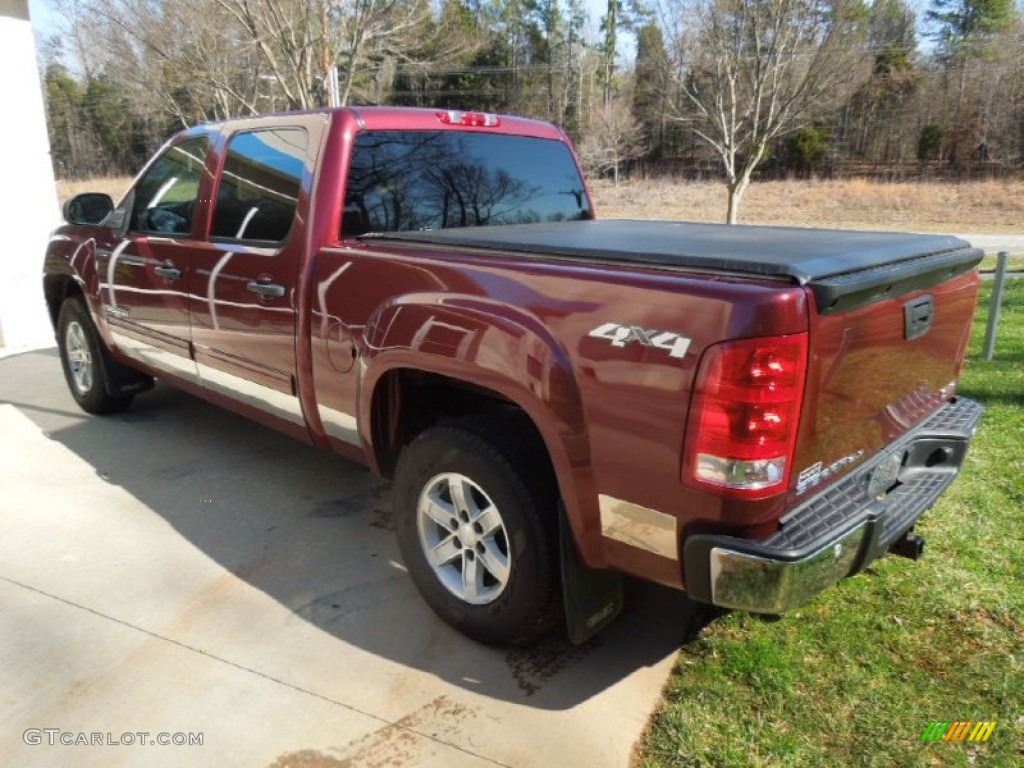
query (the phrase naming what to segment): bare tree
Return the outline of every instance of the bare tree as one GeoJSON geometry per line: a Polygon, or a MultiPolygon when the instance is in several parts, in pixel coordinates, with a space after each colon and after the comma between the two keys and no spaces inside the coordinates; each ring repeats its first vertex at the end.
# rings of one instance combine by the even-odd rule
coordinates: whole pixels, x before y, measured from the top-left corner
{"type": "Polygon", "coordinates": [[[867,27],[865,9],[859,0],[695,0],[687,7],[689,24],[680,22],[678,2],[661,8],[667,30],[685,30],[692,38],[677,34],[673,47],[678,60],[676,71],[682,96],[673,117],[686,123],[700,140],[713,149],[723,164],[728,188],[727,223],[736,224],[740,202],[754,172],[772,141],[795,131],[844,100],[854,85],[871,70],[865,67],[866,55],[857,45],[867,27]]]}
{"type": "Polygon", "coordinates": [[[317,86],[323,82],[327,67],[336,63],[337,55],[332,49],[332,39],[330,27],[330,0],[214,0],[215,4],[234,19],[248,43],[256,49],[292,108],[308,109],[318,104],[317,86]]]}
{"type": "Polygon", "coordinates": [[[592,121],[593,129],[584,139],[579,148],[580,160],[588,172],[599,174],[611,173],[614,183],[618,183],[622,164],[638,156],[644,151],[643,138],[643,127],[634,117],[630,108],[631,97],[615,98],[609,103],[599,108],[592,121]]]}
{"type": "Polygon", "coordinates": [[[328,83],[335,103],[389,103],[518,113],[561,121],[592,169],[613,176],[629,158],[643,154],[647,172],[715,173],[722,167],[730,190],[728,220],[736,221],[745,188],[770,155],[772,172],[813,169],[812,153],[836,173],[917,174],[1020,174],[1024,158],[1024,18],[1014,0],[928,0],[930,29],[941,33],[931,51],[917,48],[912,0],[870,0],[652,0],[654,11],[638,0],[600,0],[608,9],[601,31],[587,23],[585,0],[48,0],[64,16],[58,49],[43,61],[56,163],[62,173],[124,172],[135,168],[177,127],[243,115],[328,104],[328,83]],[[622,61],[621,33],[630,19],[639,20],[634,73],[622,61]],[[623,100],[632,89],[632,120],[623,100]]]}
{"type": "Polygon", "coordinates": [[[359,95],[373,102],[390,88],[397,66],[415,67],[419,63],[413,54],[416,50],[430,50],[431,59],[441,61],[467,49],[466,42],[460,35],[449,35],[445,25],[434,20],[434,9],[428,0],[212,0],[234,17],[252,45],[258,49],[277,84],[294,108],[306,109],[322,103],[323,81],[334,67],[340,70],[339,104],[344,106],[359,95]]]}
{"type": "Polygon", "coordinates": [[[210,0],[178,0],[170,4],[159,0],[58,0],[57,5],[67,20],[68,38],[74,48],[74,60],[89,81],[102,74],[116,85],[122,94],[149,114],[170,113],[179,125],[188,125],[200,120],[221,119],[240,114],[252,114],[275,105],[261,100],[261,80],[266,71],[255,49],[241,40],[232,18],[210,0]]]}

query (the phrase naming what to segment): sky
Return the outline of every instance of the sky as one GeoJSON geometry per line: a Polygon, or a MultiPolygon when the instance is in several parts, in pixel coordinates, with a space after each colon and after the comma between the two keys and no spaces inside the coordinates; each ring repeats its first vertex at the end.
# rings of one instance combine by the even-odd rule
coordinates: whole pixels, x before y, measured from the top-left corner
{"type": "Polygon", "coordinates": [[[29,5],[30,15],[38,40],[41,33],[44,38],[50,36],[58,30],[61,18],[52,8],[50,4],[45,0],[29,0],[29,5]]]}
{"type": "MultiPolygon", "coordinates": [[[[29,7],[38,45],[39,42],[46,39],[60,31],[62,17],[54,9],[51,0],[29,0],[29,7]]],[[[590,18],[590,25],[595,32],[599,29],[601,17],[607,9],[607,0],[586,0],[586,4],[590,18]]],[[[632,46],[632,40],[624,41],[624,46],[632,46]]]]}

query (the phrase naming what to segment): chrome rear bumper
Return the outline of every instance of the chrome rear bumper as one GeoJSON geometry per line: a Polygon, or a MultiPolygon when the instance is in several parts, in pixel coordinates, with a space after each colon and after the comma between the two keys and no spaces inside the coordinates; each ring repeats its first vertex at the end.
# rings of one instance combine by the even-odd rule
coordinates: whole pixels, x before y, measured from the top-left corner
{"type": "Polygon", "coordinates": [[[711,534],[696,534],[686,539],[683,547],[686,590],[694,600],[734,609],[776,614],[795,608],[846,576],[857,573],[886,552],[931,507],[957,475],[982,413],[981,405],[959,397],[857,470],[800,505],[783,519],[781,530],[764,539],[754,540],[711,534]],[[896,484],[880,499],[868,494],[873,471],[896,453],[902,456],[896,484]]]}

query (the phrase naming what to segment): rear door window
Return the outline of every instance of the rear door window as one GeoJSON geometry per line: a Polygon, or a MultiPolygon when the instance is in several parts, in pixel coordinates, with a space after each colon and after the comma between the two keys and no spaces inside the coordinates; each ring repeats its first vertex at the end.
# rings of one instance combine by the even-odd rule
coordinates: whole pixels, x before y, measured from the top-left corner
{"type": "Polygon", "coordinates": [[[214,238],[242,241],[281,242],[287,238],[295,216],[303,171],[306,162],[308,142],[307,132],[300,128],[274,128],[235,134],[230,140],[218,187],[210,234],[214,238]]]}
{"type": "Polygon", "coordinates": [[[412,231],[458,227],[592,219],[582,179],[568,145],[556,140],[510,135],[452,131],[367,131],[356,135],[348,177],[342,229],[343,237],[353,237],[370,232],[412,231]]]}

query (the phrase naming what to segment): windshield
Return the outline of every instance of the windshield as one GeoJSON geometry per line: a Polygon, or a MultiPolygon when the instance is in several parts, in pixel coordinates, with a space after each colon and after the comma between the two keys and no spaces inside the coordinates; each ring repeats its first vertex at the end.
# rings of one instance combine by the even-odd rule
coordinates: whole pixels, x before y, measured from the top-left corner
{"type": "Polygon", "coordinates": [[[591,219],[590,206],[580,174],[568,146],[560,141],[510,135],[447,131],[368,131],[356,135],[348,178],[342,233],[348,239],[369,232],[413,231],[484,225],[516,224],[591,219]]]}

